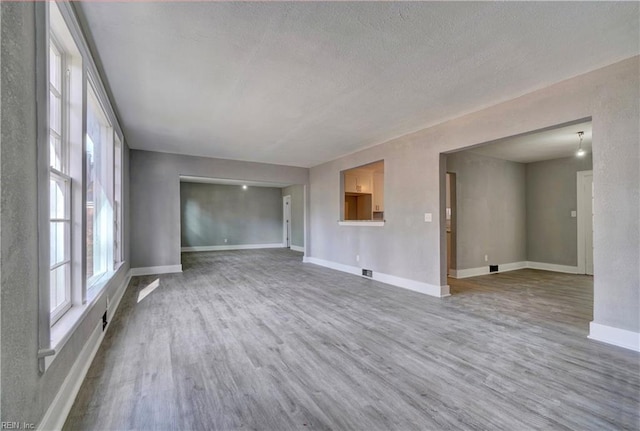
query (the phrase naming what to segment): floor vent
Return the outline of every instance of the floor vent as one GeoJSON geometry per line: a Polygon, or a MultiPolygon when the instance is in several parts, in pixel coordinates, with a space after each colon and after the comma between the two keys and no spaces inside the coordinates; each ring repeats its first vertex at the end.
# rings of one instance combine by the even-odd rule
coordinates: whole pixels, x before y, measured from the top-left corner
{"type": "Polygon", "coordinates": [[[105,311],[102,317],[102,329],[104,332],[106,325],[107,327],[107,311],[105,311]]]}
{"type": "Polygon", "coordinates": [[[368,277],[372,277],[373,275],[372,270],[364,269],[362,269],[362,275],[368,277]]]}
{"type": "Polygon", "coordinates": [[[498,265],[491,265],[489,266],[489,270],[490,274],[492,272],[498,272],[498,265]]]}

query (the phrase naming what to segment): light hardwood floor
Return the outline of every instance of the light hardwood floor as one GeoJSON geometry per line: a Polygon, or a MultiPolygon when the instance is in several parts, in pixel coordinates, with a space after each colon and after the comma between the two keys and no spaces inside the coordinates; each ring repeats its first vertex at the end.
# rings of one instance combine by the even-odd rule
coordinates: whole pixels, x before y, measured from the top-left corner
{"type": "Polygon", "coordinates": [[[184,273],[133,278],[66,422],[65,429],[233,430],[250,429],[279,431],[293,429],[376,430],[516,430],[543,429],[604,430],[639,429],[640,362],[639,354],[586,339],[592,314],[592,277],[523,270],[462,280],[450,280],[453,296],[439,299],[301,262],[300,253],[276,249],[183,254],[184,273]],[[137,304],[138,292],[158,278],[160,287],[137,304]]]}

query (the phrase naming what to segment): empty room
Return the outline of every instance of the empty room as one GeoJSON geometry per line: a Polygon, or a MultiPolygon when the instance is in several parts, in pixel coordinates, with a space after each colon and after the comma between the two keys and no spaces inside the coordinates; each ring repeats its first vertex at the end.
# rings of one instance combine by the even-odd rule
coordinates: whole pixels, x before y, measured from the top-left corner
{"type": "Polygon", "coordinates": [[[75,430],[269,430],[308,429],[359,430],[640,430],[640,4],[636,2],[1,2],[0,7],[0,240],[0,418],[2,429],[75,430]]]}

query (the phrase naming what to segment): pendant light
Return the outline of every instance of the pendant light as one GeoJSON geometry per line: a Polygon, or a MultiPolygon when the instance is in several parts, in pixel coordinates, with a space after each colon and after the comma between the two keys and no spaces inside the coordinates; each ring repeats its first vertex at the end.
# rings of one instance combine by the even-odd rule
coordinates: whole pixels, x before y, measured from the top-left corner
{"type": "Polygon", "coordinates": [[[577,133],[579,140],[578,151],[577,149],[576,156],[579,157],[583,157],[586,153],[587,152],[583,149],[582,148],[582,144],[584,132],[582,131],[577,132],[577,133]]]}

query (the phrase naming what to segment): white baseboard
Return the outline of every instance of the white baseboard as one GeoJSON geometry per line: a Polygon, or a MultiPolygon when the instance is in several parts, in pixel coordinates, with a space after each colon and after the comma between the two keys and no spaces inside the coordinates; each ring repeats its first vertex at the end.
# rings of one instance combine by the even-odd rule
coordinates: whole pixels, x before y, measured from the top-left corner
{"type": "Polygon", "coordinates": [[[503,264],[499,264],[499,270],[495,272],[489,272],[489,265],[481,267],[465,269],[451,270],[449,276],[457,279],[473,277],[482,275],[498,273],[511,271],[521,269],[528,268],[527,263],[529,262],[523,261],[515,262],[503,264]]]}
{"type": "Polygon", "coordinates": [[[489,272],[489,265],[481,267],[464,269],[450,270],[449,276],[458,279],[505,272],[522,269],[534,269],[573,274],[577,274],[577,267],[529,261],[523,261],[517,262],[503,264],[499,264],[499,270],[495,272],[489,272]]]}
{"type": "Polygon", "coordinates": [[[577,274],[578,272],[577,266],[570,266],[553,264],[547,263],[527,261],[527,267],[531,269],[535,269],[542,270],[557,272],[573,274],[577,274]]]}
{"type": "Polygon", "coordinates": [[[290,248],[291,250],[299,252],[303,252],[304,254],[304,247],[297,246],[293,245],[291,245],[290,248]]]}
{"type": "Polygon", "coordinates": [[[208,246],[204,246],[182,247],[181,250],[183,252],[196,252],[219,251],[233,250],[256,249],[279,248],[283,248],[286,246],[282,243],[269,243],[265,244],[250,244],[230,245],[208,246]]]}
{"type": "MultiPolygon", "coordinates": [[[[441,297],[449,296],[449,285],[439,286],[413,280],[373,271],[373,280],[425,294],[432,296],[441,297]]],[[[304,257],[302,262],[310,263],[347,273],[360,276],[362,277],[362,269],[354,266],[346,265],[335,262],[325,260],[312,257],[304,257]]]]}
{"type": "MultiPolygon", "coordinates": [[[[51,404],[45,413],[37,429],[44,431],[61,430],[73,405],[73,404],[93,360],[110,325],[107,326],[103,332],[102,327],[102,321],[99,321],[89,337],[65,379],[51,404]]],[[[131,279],[131,269],[127,274],[123,283],[117,290],[108,307],[108,321],[110,322],[118,307],[131,279]]]]}
{"type": "Polygon", "coordinates": [[[639,352],[640,352],[640,333],[596,323],[592,321],[590,324],[590,332],[587,338],[591,339],[609,344],[639,352]]]}
{"type": "Polygon", "coordinates": [[[178,265],[159,266],[151,267],[147,267],[131,268],[130,272],[131,276],[155,275],[159,274],[176,273],[182,272],[182,264],[178,265]]]}

